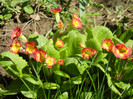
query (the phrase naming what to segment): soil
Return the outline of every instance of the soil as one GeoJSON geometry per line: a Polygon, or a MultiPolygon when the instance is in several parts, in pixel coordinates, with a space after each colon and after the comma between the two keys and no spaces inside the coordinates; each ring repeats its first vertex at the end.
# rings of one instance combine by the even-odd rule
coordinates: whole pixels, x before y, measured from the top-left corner
{"type": "MultiPolygon", "coordinates": [[[[112,32],[116,29],[118,24],[124,25],[124,28],[125,30],[131,28],[133,25],[133,5],[130,4],[133,4],[133,0],[93,0],[93,1],[95,4],[100,3],[104,5],[104,7],[100,7],[96,6],[90,7],[85,11],[88,12],[97,12],[101,13],[101,15],[95,16],[87,16],[87,18],[91,18],[95,21],[91,22],[89,22],[88,25],[93,25],[95,26],[102,25],[106,26],[112,30],[112,32]]],[[[0,53],[7,51],[9,51],[9,47],[12,42],[11,37],[12,30],[16,28],[18,26],[22,27],[23,31],[23,33],[27,38],[28,36],[28,35],[33,33],[37,34],[46,35],[47,32],[51,30],[55,22],[55,19],[50,16],[51,17],[47,17],[44,13],[40,12],[39,12],[32,16],[31,16],[23,14],[23,13],[13,16],[13,18],[5,23],[3,26],[0,26],[0,53]],[[37,17],[38,16],[37,20],[35,17],[37,17]]],[[[7,78],[14,79],[14,77],[13,77],[6,72],[4,70],[0,65],[0,84],[5,82],[3,82],[1,81],[4,76],[7,80],[7,78]]],[[[72,0],[70,5],[69,8],[74,8],[78,10],[79,1],[76,0],[72,0]]],[[[64,0],[67,2],[70,0],[64,0]]],[[[66,4],[64,1],[64,5],[66,4]]]]}

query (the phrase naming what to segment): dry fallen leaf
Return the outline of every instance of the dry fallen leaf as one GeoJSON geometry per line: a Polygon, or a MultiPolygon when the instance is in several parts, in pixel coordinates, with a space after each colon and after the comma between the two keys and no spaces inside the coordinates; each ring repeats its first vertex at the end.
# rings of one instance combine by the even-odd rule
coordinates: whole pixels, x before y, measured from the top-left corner
{"type": "Polygon", "coordinates": [[[29,16],[31,17],[31,18],[35,20],[40,20],[40,16],[38,14],[34,14],[29,16]]]}

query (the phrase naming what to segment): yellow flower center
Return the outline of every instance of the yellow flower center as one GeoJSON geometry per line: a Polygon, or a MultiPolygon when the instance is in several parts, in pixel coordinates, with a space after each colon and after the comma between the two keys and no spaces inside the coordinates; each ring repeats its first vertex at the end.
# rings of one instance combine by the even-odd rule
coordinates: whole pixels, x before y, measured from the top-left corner
{"type": "Polygon", "coordinates": [[[19,50],[20,46],[20,44],[16,43],[17,44],[13,44],[12,50],[16,52],[19,50]]]}
{"type": "Polygon", "coordinates": [[[43,60],[44,56],[42,52],[41,52],[37,54],[38,60],[43,60]]]}
{"type": "Polygon", "coordinates": [[[34,50],[35,51],[34,45],[33,47],[31,44],[28,44],[27,47],[27,52],[28,50],[31,54],[34,50]]]}
{"type": "Polygon", "coordinates": [[[47,61],[47,65],[51,66],[52,64],[53,66],[53,59],[52,58],[48,58],[47,61]]]}

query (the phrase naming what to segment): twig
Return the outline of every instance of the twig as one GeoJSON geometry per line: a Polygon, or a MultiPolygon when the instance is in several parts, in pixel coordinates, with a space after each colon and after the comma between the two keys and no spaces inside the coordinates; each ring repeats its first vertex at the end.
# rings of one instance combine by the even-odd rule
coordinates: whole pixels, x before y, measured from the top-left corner
{"type": "Polygon", "coordinates": [[[27,28],[31,21],[32,23],[33,19],[29,20],[22,28],[24,30],[27,28]]]}

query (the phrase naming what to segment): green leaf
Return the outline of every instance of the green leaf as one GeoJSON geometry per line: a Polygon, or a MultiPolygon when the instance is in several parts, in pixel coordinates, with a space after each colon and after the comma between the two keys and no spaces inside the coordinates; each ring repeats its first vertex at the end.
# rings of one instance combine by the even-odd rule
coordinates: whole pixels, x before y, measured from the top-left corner
{"type": "Polygon", "coordinates": [[[32,34],[30,34],[28,38],[28,39],[30,42],[33,41],[35,42],[38,48],[40,48],[47,44],[48,43],[48,39],[42,35],[32,34]]]}
{"type": "Polygon", "coordinates": [[[118,44],[119,43],[124,44],[120,39],[114,36],[112,39],[114,43],[114,44],[118,44]]]}
{"type": "Polygon", "coordinates": [[[64,72],[60,71],[61,70],[57,70],[52,72],[56,73],[55,74],[63,77],[70,78],[70,76],[64,72]]]}
{"type": "Polygon", "coordinates": [[[81,99],[94,99],[92,98],[93,96],[92,92],[82,92],[80,98],[81,99]]]}
{"type": "Polygon", "coordinates": [[[48,40],[47,38],[42,35],[39,35],[37,39],[36,39],[38,44],[38,48],[39,48],[47,44],[48,40]]]}
{"type": "Polygon", "coordinates": [[[69,39],[66,40],[68,41],[64,41],[67,43],[68,48],[68,52],[69,56],[81,53],[81,49],[83,48],[79,45],[79,43],[83,43],[84,45],[86,38],[86,36],[85,35],[80,33],[77,31],[72,30],[72,32],[71,30],[68,34],[69,39]]]}
{"type": "Polygon", "coordinates": [[[99,42],[94,38],[92,39],[88,39],[86,43],[86,46],[89,48],[96,49],[94,50],[99,50],[101,46],[99,42]]]}
{"type": "Polygon", "coordinates": [[[29,14],[32,14],[34,12],[33,8],[29,5],[28,5],[24,7],[24,11],[29,14]]]}
{"type": "Polygon", "coordinates": [[[0,21],[0,25],[3,25],[4,23],[4,21],[0,21]]]}
{"type": "Polygon", "coordinates": [[[60,91],[63,92],[70,89],[74,87],[74,83],[70,80],[66,81],[64,81],[60,88],[60,91]]]}
{"type": "Polygon", "coordinates": [[[26,80],[31,83],[35,85],[40,85],[40,83],[37,79],[37,78],[34,77],[34,76],[26,74],[25,75],[24,73],[22,78],[25,80],[26,80]]]}
{"type": "Polygon", "coordinates": [[[12,0],[11,3],[11,5],[12,7],[16,5],[16,4],[22,2],[19,0],[12,0]]]}
{"type": "Polygon", "coordinates": [[[38,39],[36,38],[40,35],[34,34],[30,34],[28,38],[29,41],[34,41],[34,39],[38,39]]]}
{"type": "Polygon", "coordinates": [[[45,89],[57,89],[61,87],[58,85],[59,84],[49,82],[45,82],[43,86],[44,86],[45,89]]]}
{"type": "Polygon", "coordinates": [[[55,57],[55,58],[57,61],[60,57],[58,50],[57,51],[51,43],[50,41],[47,45],[46,51],[48,56],[55,57]]]}
{"type": "Polygon", "coordinates": [[[23,84],[21,80],[19,79],[15,79],[17,80],[13,80],[10,84],[9,86],[8,84],[7,90],[8,90],[6,94],[7,96],[7,94],[10,95],[9,93],[13,93],[11,94],[15,93],[14,94],[20,93],[20,89],[22,84],[23,84]]]}
{"type": "Polygon", "coordinates": [[[107,27],[101,26],[98,26],[94,27],[92,31],[93,31],[95,37],[95,41],[96,39],[100,44],[100,46],[105,38],[109,38],[112,39],[113,38],[113,34],[112,33],[107,27]]]}
{"type": "Polygon", "coordinates": [[[4,16],[2,15],[0,15],[0,19],[3,20],[4,18],[4,16]]]}
{"type": "Polygon", "coordinates": [[[124,73],[122,79],[126,80],[129,81],[127,80],[132,80],[133,78],[133,63],[130,61],[128,61],[126,65],[124,73]]]}
{"type": "Polygon", "coordinates": [[[21,93],[26,97],[28,98],[32,98],[33,99],[33,98],[37,98],[37,90],[40,88],[38,86],[36,86],[30,83],[26,83],[27,86],[25,86],[24,84],[21,86],[21,93]],[[28,88],[27,87],[28,86],[28,88]],[[29,88],[29,89],[28,89],[29,88]]]}
{"type": "Polygon", "coordinates": [[[82,79],[81,76],[75,76],[77,77],[72,77],[70,80],[75,84],[81,84],[82,83],[82,79]]]}
{"type": "Polygon", "coordinates": [[[17,93],[15,92],[11,92],[7,90],[1,89],[0,87],[0,96],[5,95],[15,95],[17,93]]]}
{"type": "Polygon", "coordinates": [[[118,87],[124,90],[128,90],[131,86],[130,83],[125,83],[121,81],[114,81],[114,84],[118,87]]]}
{"type": "Polygon", "coordinates": [[[8,20],[11,19],[12,15],[13,14],[5,14],[4,16],[4,20],[8,20]]]}
{"type": "Polygon", "coordinates": [[[74,85],[81,84],[82,83],[82,79],[81,76],[78,76],[74,77],[68,80],[63,82],[63,84],[62,84],[60,89],[61,91],[65,91],[70,89],[74,87],[74,85]]]}
{"type": "Polygon", "coordinates": [[[126,43],[125,45],[129,47],[133,48],[133,40],[131,40],[129,39],[126,43]]]}
{"type": "Polygon", "coordinates": [[[18,37],[20,38],[22,42],[26,43],[27,42],[27,38],[22,34],[18,37]]]}
{"type": "Polygon", "coordinates": [[[131,28],[129,29],[123,33],[120,37],[120,41],[121,39],[125,44],[132,36],[133,38],[133,28],[131,28]]]}
{"type": "Polygon", "coordinates": [[[68,92],[65,92],[63,93],[56,98],[58,99],[68,99],[68,92]]]}
{"type": "Polygon", "coordinates": [[[88,28],[84,30],[84,31],[87,36],[87,40],[92,39],[94,38],[94,34],[93,33],[92,28],[88,28]]]}
{"type": "Polygon", "coordinates": [[[64,66],[65,70],[69,72],[70,74],[75,75],[75,76],[80,74],[80,73],[77,67],[78,62],[76,58],[69,58],[65,60],[64,66]]]}
{"type": "Polygon", "coordinates": [[[97,63],[103,60],[107,55],[107,53],[103,53],[99,51],[96,58],[95,57],[94,63],[97,63]]]}
{"type": "Polygon", "coordinates": [[[116,31],[116,33],[115,33],[117,36],[118,37],[121,35],[122,31],[122,26],[118,24],[116,31]]]}
{"type": "Polygon", "coordinates": [[[23,68],[25,68],[27,66],[27,62],[21,57],[17,54],[12,53],[8,51],[9,52],[5,52],[0,55],[3,57],[11,58],[10,59],[14,64],[15,66],[16,64],[16,68],[19,69],[17,70],[21,72],[23,68]]]}
{"type": "Polygon", "coordinates": [[[119,95],[121,95],[121,94],[115,86],[114,83],[113,83],[110,75],[107,75],[107,80],[109,88],[114,92],[119,95]]]}
{"type": "Polygon", "coordinates": [[[107,74],[104,75],[106,75],[107,79],[107,82],[110,89],[114,92],[119,95],[121,95],[121,94],[117,88],[115,86],[111,78],[110,74],[108,74],[106,73],[104,68],[100,65],[98,64],[97,63],[97,67],[102,71],[107,74]]]}
{"type": "Polygon", "coordinates": [[[9,58],[5,57],[3,58],[0,54],[0,63],[2,66],[3,67],[7,67],[13,65],[13,63],[9,58]]]}

